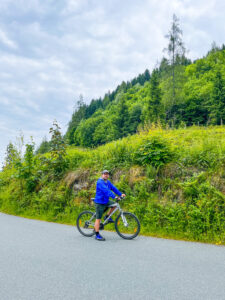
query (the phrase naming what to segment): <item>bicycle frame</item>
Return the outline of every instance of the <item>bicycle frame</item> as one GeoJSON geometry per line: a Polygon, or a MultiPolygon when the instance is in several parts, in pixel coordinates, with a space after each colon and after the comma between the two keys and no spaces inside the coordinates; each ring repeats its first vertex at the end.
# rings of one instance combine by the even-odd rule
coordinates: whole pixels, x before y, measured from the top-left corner
{"type": "MultiPolygon", "coordinates": [[[[109,218],[119,210],[119,211],[121,214],[121,216],[125,227],[126,226],[127,228],[128,224],[127,221],[124,215],[123,216],[123,211],[120,206],[118,202],[116,202],[116,203],[108,207],[109,208],[116,207],[108,217],[102,224],[103,226],[107,224],[109,218]]],[[[96,216],[96,211],[89,221],[90,223],[96,216]]]]}

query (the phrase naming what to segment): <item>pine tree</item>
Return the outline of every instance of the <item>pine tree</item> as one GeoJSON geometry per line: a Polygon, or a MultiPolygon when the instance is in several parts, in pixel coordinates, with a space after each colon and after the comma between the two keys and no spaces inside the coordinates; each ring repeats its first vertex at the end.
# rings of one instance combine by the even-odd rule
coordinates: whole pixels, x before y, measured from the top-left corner
{"type": "Polygon", "coordinates": [[[144,73],[144,75],[145,81],[149,81],[150,79],[150,73],[148,69],[146,69],[144,73]]]}
{"type": "Polygon", "coordinates": [[[48,142],[46,137],[44,137],[41,143],[37,149],[35,153],[36,154],[42,154],[46,153],[50,151],[50,142],[48,142]]]}
{"type": "Polygon", "coordinates": [[[86,119],[87,110],[87,106],[84,102],[83,97],[84,96],[80,95],[79,100],[76,102],[75,107],[76,107],[74,112],[73,112],[71,121],[69,122],[67,131],[65,135],[65,137],[67,141],[70,145],[74,143],[74,132],[75,132],[77,127],[81,121],[82,120],[86,119]]]}
{"type": "Polygon", "coordinates": [[[213,92],[212,95],[210,103],[211,108],[210,106],[211,114],[210,113],[211,122],[214,124],[224,124],[225,120],[225,82],[223,79],[220,71],[217,71],[215,75],[213,92]]]}
{"type": "Polygon", "coordinates": [[[134,134],[137,130],[137,128],[141,121],[142,108],[141,105],[137,104],[138,105],[133,106],[130,112],[129,119],[128,131],[130,134],[134,134]]]}
{"type": "Polygon", "coordinates": [[[128,130],[129,124],[129,117],[128,108],[126,103],[124,97],[122,97],[121,100],[118,105],[117,112],[117,127],[120,134],[120,137],[126,136],[128,134],[129,128],[128,130]]]}
{"type": "Polygon", "coordinates": [[[12,168],[15,164],[20,158],[20,157],[19,153],[14,145],[10,142],[7,146],[6,151],[6,155],[4,164],[3,168],[12,168]]]}
{"type": "Polygon", "coordinates": [[[147,118],[152,122],[157,122],[162,116],[162,110],[161,99],[162,95],[161,94],[161,90],[159,86],[159,72],[156,68],[155,71],[154,69],[151,76],[150,87],[150,92],[147,110],[147,118]]]}
{"type": "Polygon", "coordinates": [[[110,102],[109,94],[105,94],[104,99],[103,97],[102,105],[104,109],[107,107],[110,102]]]}
{"type": "Polygon", "coordinates": [[[169,72],[170,68],[169,61],[167,58],[163,57],[160,63],[159,68],[159,73],[162,78],[166,76],[169,72]]]}
{"type": "Polygon", "coordinates": [[[175,14],[174,13],[172,24],[168,34],[165,36],[169,41],[168,47],[166,49],[170,58],[170,62],[172,69],[172,83],[173,105],[175,102],[175,96],[176,96],[175,92],[176,84],[175,71],[175,67],[177,63],[179,60],[179,58],[184,57],[185,53],[185,49],[184,45],[182,41],[182,31],[179,26],[179,20],[175,14]]]}

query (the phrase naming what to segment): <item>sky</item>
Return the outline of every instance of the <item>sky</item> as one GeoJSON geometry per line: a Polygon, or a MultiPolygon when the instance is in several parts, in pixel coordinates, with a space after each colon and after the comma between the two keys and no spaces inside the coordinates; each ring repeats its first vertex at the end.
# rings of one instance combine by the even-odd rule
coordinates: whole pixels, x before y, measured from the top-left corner
{"type": "Polygon", "coordinates": [[[18,143],[18,137],[23,135],[25,144],[29,142],[32,136],[37,147],[45,136],[49,138],[49,129],[56,118],[64,134],[80,94],[82,94],[85,102],[89,103],[92,99],[102,97],[106,92],[114,90],[120,82],[130,80],[147,69],[151,71],[159,62],[164,55],[163,50],[167,45],[166,35],[170,28],[174,12],[179,19],[180,26],[183,31],[183,39],[185,46],[188,50],[187,56],[192,59],[200,58],[206,54],[214,41],[219,46],[225,43],[225,2],[221,0],[166,0],[162,1],[154,0],[26,0],[0,0],[0,167],[4,159],[6,148],[9,142],[18,143]]]}

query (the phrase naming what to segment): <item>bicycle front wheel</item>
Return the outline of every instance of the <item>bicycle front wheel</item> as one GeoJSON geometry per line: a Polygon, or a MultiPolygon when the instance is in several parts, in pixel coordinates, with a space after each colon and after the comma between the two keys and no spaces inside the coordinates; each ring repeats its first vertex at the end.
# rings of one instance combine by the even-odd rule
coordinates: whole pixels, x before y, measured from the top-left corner
{"type": "Polygon", "coordinates": [[[96,214],[90,211],[85,211],[81,213],[80,213],[77,219],[77,228],[82,235],[89,237],[93,236],[95,234],[94,230],[95,218],[96,214]]]}
{"type": "Polygon", "coordinates": [[[115,222],[115,228],[119,236],[120,236],[125,239],[132,239],[136,237],[139,234],[140,230],[140,223],[138,219],[134,214],[127,212],[122,212],[117,218],[115,222]]]}

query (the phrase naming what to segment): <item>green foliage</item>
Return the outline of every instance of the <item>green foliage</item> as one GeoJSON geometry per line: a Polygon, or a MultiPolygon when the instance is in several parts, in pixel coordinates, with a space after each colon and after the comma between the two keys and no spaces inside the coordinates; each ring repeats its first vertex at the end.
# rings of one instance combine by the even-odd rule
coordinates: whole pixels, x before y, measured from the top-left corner
{"type": "Polygon", "coordinates": [[[161,89],[159,85],[159,73],[157,69],[155,70],[153,70],[150,82],[149,93],[148,101],[147,103],[145,115],[144,119],[147,121],[149,120],[153,123],[159,121],[157,120],[163,119],[163,115],[162,98],[162,94],[161,89]]]}
{"type": "Polygon", "coordinates": [[[25,186],[28,193],[33,191],[36,185],[37,181],[37,179],[34,173],[34,145],[28,144],[26,144],[26,151],[24,157],[24,163],[23,172],[23,177],[25,180],[25,186]]]}
{"type": "Polygon", "coordinates": [[[78,101],[76,103],[76,110],[73,112],[71,121],[69,122],[68,129],[66,133],[65,137],[69,145],[74,143],[74,134],[80,122],[88,117],[87,114],[87,105],[84,103],[82,94],[80,97],[78,101]]]}
{"type": "Polygon", "coordinates": [[[91,118],[85,121],[81,121],[74,134],[74,141],[76,145],[81,145],[85,147],[95,146],[94,136],[95,130],[102,121],[103,120],[102,116],[98,116],[94,118],[91,118]]]}
{"type": "Polygon", "coordinates": [[[60,178],[63,173],[67,168],[68,167],[68,163],[66,157],[66,146],[60,131],[60,128],[56,121],[53,122],[53,128],[52,126],[48,132],[52,134],[51,139],[51,149],[50,154],[51,166],[53,173],[54,178],[60,178]]]}
{"type": "MultiPolygon", "coordinates": [[[[115,113],[111,105],[112,101],[115,104],[120,96],[137,85],[142,86],[150,80],[150,74],[148,70],[145,70],[144,74],[140,74],[129,82],[122,82],[113,92],[109,92],[104,95],[103,99],[92,100],[89,106],[84,103],[82,94],[76,104],[76,108],[72,115],[65,137],[65,138],[69,145],[73,144],[83,146],[90,146],[102,144],[108,141],[121,137],[121,132],[117,130],[120,127],[116,123],[113,117],[108,119],[108,115],[112,116],[111,115],[112,112],[115,113]],[[101,113],[102,109],[111,112],[107,115],[107,119],[102,114],[100,122],[104,126],[106,119],[110,122],[107,123],[114,126],[114,130],[107,134],[103,135],[99,133],[100,129],[94,135],[94,128],[97,123],[91,122],[85,122],[85,120],[94,118],[101,113]],[[91,133],[91,137],[86,143],[86,138],[81,136],[86,134],[85,125],[88,132],[91,133]],[[97,136],[94,138],[92,137],[97,136]]],[[[121,122],[120,117],[122,116],[118,113],[118,122],[121,122]]],[[[127,131],[124,125],[124,134],[127,135],[127,131]]],[[[136,128],[132,131],[128,130],[129,133],[134,132],[136,128]]],[[[131,124],[132,120],[131,121],[129,124],[131,124]]],[[[108,128],[110,129],[110,125],[108,128]]]]}
{"type": "Polygon", "coordinates": [[[34,144],[26,144],[26,150],[24,156],[24,161],[18,159],[14,166],[16,171],[14,175],[12,175],[12,178],[18,179],[20,184],[20,198],[23,197],[23,189],[28,193],[32,192],[34,190],[37,183],[37,178],[34,173],[34,144]]]}
{"type": "Polygon", "coordinates": [[[10,142],[7,147],[6,152],[6,156],[3,168],[13,168],[13,167],[18,160],[20,159],[20,155],[18,151],[14,145],[10,142]]]}
{"type": "Polygon", "coordinates": [[[128,107],[125,101],[124,97],[122,97],[120,102],[118,103],[117,108],[117,113],[116,122],[119,134],[119,137],[122,137],[127,136],[128,132],[129,122],[129,118],[128,107]]]}
{"type": "Polygon", "coordinates": [[[36,151],[36,154],[43,154],[49,152],[51,148],[50,142],[48,142],[46,138],[44,138],[39,146],[36,151]]]}
{"type": "Polygon", "coordinates": [[[136,133],[138,126],[141,122],[142,108],[140,104],[136,104],[138,105],[133,105],[130,110],[129,115],[129,119],[127,127],[127,131],[131,134],[132,134],[136,133]]]}
{"type": "Polygon", "coordinates": [[[213,82],[213,90],[210,101],[210,113],[211,123],[216,125],[225,123],[225,81],[222,77],[221,71],[217,71],[213,82]]]}
{"type": "Polygon", "coordinates": [[[174,159],[175,155],[170,148],[170,147],[166,140],[164,140],[161,138],[155,137],[150,140],[146,140],[145,143],[141,145],[141,146],[136,153],[135,157],[137,162],[142,165],[146,165],[150,164],[155,167],[157,168],[162,166],[167,163],[171,162],[174,159]]]}
{"type": "MultiPolygon", "coordinates": [[[[104,144],[113,140],[119,138],[120,135],[116,121],[117,121],[116,118],[112,118],[104,117],[104,118],[103,122],[100,122],[94,129],[93,137],[93,141],[92,144],[95,145],[99,145],[104,144]]],[[[88,147],[90,145],[89,143],[88,147]]]]}

